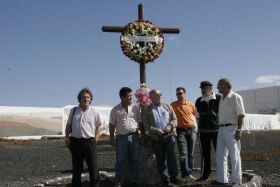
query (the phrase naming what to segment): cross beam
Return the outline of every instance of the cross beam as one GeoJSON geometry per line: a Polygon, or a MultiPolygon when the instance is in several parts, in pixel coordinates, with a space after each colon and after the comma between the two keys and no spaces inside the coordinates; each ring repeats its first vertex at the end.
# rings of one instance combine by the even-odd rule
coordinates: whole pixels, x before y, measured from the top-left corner
{"type": "MultiPolygon", "coordinates": [[[[121,33],[124,29],[124,27],[122,26],[103,26],[102,29],[103,32],[117,32],[121,33]]],[[[139,62],[140,66],[140,84],[146,83],[145,63],[143,63],[139,62]]],[[[161,31],[166,34],[176,34],[180,33],[180,29],[178,28],[160,28],[161,31]]],[[[144,9],[142,4],[139,4],[138,7],[138,20],[144,20],[143,16],[144,14],[144,9]]]]}

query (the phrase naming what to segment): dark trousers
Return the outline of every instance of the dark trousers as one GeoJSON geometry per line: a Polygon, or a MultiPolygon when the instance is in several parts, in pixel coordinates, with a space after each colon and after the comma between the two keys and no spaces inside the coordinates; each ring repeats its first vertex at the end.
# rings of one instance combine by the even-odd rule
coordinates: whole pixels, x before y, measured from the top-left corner
{"type": "Polygon", "coordinates": [[[71,137],[70,140],[71,151],[72,159],[72,168],[73,166],[72,175],[73,173],[72,180],[72,186],[75,187],[80,187],[82,186],[81,181],[81,174],[83,170],[83,163],[85,159],[88,168],[90,180],[90,187],[99,187],[100,179],[99,173],[98,162],[97,157],[96,142],[95,138],[83,139],[85,138],[75,138],[71,137]]]}
{"type": "Polygon", "coordinates": [[[216,151],[216,149],[218,132],[212,132],[208,133],[204,132],[200,132],[199,134],[201,149],[200,148],[201,154],[201,177],[206,178],[208,178],[211,172],[211,141],[213,145],[216,151]]]}
{"type": "Polygon", "coordinates": [[[178,174],[178,169],[176,155],[175,149],[176,141],[174,135],[170,134],[166,136],[159,140],[151,140],[152,148],[155,154],[159,173],[160,173],[162,182],[165,183],[168,179],[168,173],[169,175],[171,180],[176,178],[178,174]]]}

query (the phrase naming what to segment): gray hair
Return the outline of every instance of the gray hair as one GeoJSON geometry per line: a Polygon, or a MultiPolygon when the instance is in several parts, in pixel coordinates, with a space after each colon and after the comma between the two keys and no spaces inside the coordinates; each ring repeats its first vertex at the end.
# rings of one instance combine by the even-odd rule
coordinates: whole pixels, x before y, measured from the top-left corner
{"type": "Polygon", "coordinates": [[[151,89],[149,93],[149,97],[150,96],[154,94],[160,90],[157,89],[151,89]]]}
{"type": "Polygon", "coordinates": [[[230,90],[232,87],[232,85],[229,79],[227,78],[222,78],[218,81],[224,83],[226,86],[227,84],[227,86],[230,90]]]}
{"type": "Polygon", "coordinates": [[[91,99],[90,104],[91,104],[93,97],[92,91],[88,88],[86,87],[82,89],[79,93],[77,97],[79,103],[81,103],[81,99],[83,94],[86,93],[90,95],[91,99]]]}

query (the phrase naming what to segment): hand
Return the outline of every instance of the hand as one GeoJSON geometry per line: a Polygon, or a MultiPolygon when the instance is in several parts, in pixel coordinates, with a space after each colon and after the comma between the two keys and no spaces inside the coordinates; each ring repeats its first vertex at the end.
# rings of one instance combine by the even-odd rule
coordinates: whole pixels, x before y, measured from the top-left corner
{"type": "Polygon", "coordinates": [[[111,146],[115,147],[116,146],[116,142],[115,138],[110,138],[110,140],[111,146]]]}
{"type": "Polygon", "coordinates": [[[163,135],[164,133],[161,129],[157,128],[155,128],[155,132],[156,131],[158,135],[163,135]]]}
{"type": "Polygon", "coordinates": [[[240,140],[241,136],[241,131],[235,131],[235,139],[236,141],[240,140]]]}
{"type": "Polygon", "coordinates": [[[65,143],[67,148],[70,150],[70,143],[69,138],[65,138],[65,143]]]}
{"type": "Polygon", "coordinates": [[[170,133],[171,131],[171,126],[169,125],[167,125],[163,130],[164,133],[170,133]]]}

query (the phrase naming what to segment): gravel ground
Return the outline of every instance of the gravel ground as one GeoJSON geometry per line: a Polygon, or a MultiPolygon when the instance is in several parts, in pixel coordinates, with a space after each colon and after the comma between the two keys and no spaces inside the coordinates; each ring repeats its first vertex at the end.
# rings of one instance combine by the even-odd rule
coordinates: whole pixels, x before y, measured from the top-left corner
{"type": "MultiPolygon", "coordinates": [[[[28,187],[33,186],[37,183],[60,176],[70,175],[71,171],[71,159],[70,152],[65,148],[63,139],[51,139],[49,140],[27,141],[10,141],[0,140],[0,186],[11,187],[25,186],[28,187]]],[[[280,186],[280,131],[259,131],[257,132],[243,133],[242,142],[242,159],[243,171],[248,170],[262,177],[263,181],[263,186],[280,186]]],[[[115,161],[115,151],[109,146],[107,141],[101,141],[99,144],[99,162],[100,168],[113,168],[115,161]]],[[[195,167],[199,167],[200,158],[198,152],[198,143],[196,149],[196,156],[195,167]]]]}

